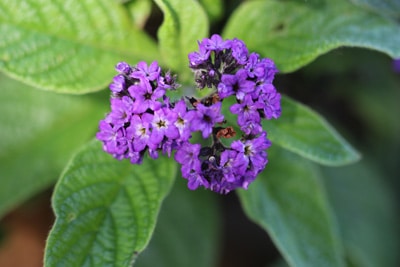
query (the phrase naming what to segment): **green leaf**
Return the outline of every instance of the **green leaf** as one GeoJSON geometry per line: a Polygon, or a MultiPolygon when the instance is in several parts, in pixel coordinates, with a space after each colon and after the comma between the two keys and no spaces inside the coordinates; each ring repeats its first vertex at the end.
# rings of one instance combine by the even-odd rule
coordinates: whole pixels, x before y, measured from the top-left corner
{"type": "Polygon", "coordinates": [[[150,0],[135,0],[131,1],[127,1],[129,2],[125,4],[128,10],[131,15],[131,18],[133,23],[137,28],[142,29],[144,28],[145,24],[149,17],[151,13],[152,5],[152,1],[150,0]]]}
{"type": "Polygon", "coordinates": [[[188,53],[198,49],[197,41],[200,40],[208,35],[208,28],[209,26],[206,13],[198,2],[193,0],[188,0],[183,3],[181,0],[154,0],[163,12],[164,16],[164,20],[158,32],[158,36],[160,48],[164,60],[168,66],[179,73],[181,82],[188,82],[192,76],[190,69],[188,67],[188,53]]]}
{"type": "MultiPolygon", "coordinates": [[[[278,145],[303,157],[324,165],[336,166],[348,164],[356,161],[360,159],[359,153],[344,139],[335,130],[327,121],[318,114],[306,106],[299,103],[285,96],[282,96],[281,103],[282,113],[281,117],[275,120],[263,120],[262,124],[264,129],[268,132],[268,137],[274,145],[278,145]]],[[[228,111],[228,107],[233,104],[232,100],[229,98],[224,100],[223,113],[230,126],[236,125],[237,116],[228,111]]],[[[240,131],[238,128],[234,130],[240,131]]]]}
{"type": "Polygon", "coordinates": [[[342,46],[354,46],[373,49],[383,52],[394,58],[400,57],[400,25],[394,21],[384,18],[377,14],[358,8],[345,0],[331,0],[321,1],[317,4],[311,4],[306,1],[270,1],[253,1],[243,3],[230,18],[224,31],[224,37],[232,38],[236,37],[245,41],[250,51],[257,51],[263,55],[274,60],[280,71],[285,72],[293,71],[307,64],[320,55],[342,46]]]}
{"type": "Polygon", "coordinates": [[[342,246],[338,236],[336,224],[329,206],[315,166],[308,161],[286,151],[271,147],[269,151],[269,162],[265,170],[250,187],[247,191],[238,191],[243,207],[247,215],[269,233],[274,242],[290,266],[303,267],[326,267],[330,266],[335,267],[344,266],[342,246]]]}
{"type": "Polygon", "coordinates": [[[199,2],[201,3],[209,18],[211,22],[218,21],[222,16],[224,12],[224,3],[221,1],[223,0],[200,0],[199,2]]]}
{"type": "Polygon", "coordinates": [[[340,168],[323,168],[323,172],[327,179],[324,179],[330,200],[337,216],[343,238],[350,261],[356,266],[370,267],[381,266],[397,266],[400,261],[400,257],[398,251],[400,251],[399,229],[400,219],[396,202],[396,197],[393,191],[387,184],[387,175],[378,171],[376,163],[369,161],[363,161],[357,164],[340,168]]]}
{"type": "Polygon", "coordinates": [[[281,104],[282,110],[282,114],[280,118],[276,120],[264,121],[263,126],[267,131],[269,137],[273,143],[279,145],[288,150],[296,153],[304,157],[324,165],[338,166],[352,163],[360,159],[359,153],[342,137],[339,134],[326,120],[317,113],[306,106],[287,97],[282,97],[281,104]]]}
{"type": "Polygon", "coordinates": [[[165,158],[160,158],[156,161],[149,159],[144,160],[143,165],[133,165],[127,160],[119,161],[103,151],[101,143],[94,140],[75,156],[66,169],[56,187],[53,200],[53,206],[56,216],[56,221],[51,231],[46,247],[45,266],[128,266],[147,245],[153,232],[161,203],[169,191],[176,175],[176,167],[172,160],[165,158]]]}
{"type": "Polygon", "coordinates": [[[398,18],[400,17],[400,1],[396,0],[349,0],[352,2],[358,5],[382,14],[382,15],[386,15],[398,18]]]}
{"type": "Polygon", "coordinates": [[[72,153],[94,135],[99,120],[107,109],[108,103],[104,104],[96,99],[104,96],[98,94],[83,96],[73,96],[50,93],[36,90],[0,75],[0,123],[1,127],[0,136],[0,217],[13,208],[49,186],[55,182],[72,153]]]}
{"type": "Polygon", "coordinates": [[[43,89],[60,92],[80,94],[101,89],[107,86],[115,74],[114,67],[119,61],[126,61],[133,64],[140,60],[153,60],[157,58],[157,50],[155,44],[143,33],[133,28],[125,10],[114,1],[104,0],[67,0],[42,1],[30,0],[12,1],[0,0],[0,36],[2,36],[0,43],[0,69],[15,78],[43,89]]]}
{"type": "Polygon", "coordinates": [[[216,266],[216,262],[219,242],[219,220],[218,205],[216,196],[213,192],[202,190],[191,191],[187,188],[186,181],[179,176],[174,188],[164,202],[155,231],[154,235],[147,249],[139,256],[135,266],[140,267],[189,267],[193,267],[216,266]]]}

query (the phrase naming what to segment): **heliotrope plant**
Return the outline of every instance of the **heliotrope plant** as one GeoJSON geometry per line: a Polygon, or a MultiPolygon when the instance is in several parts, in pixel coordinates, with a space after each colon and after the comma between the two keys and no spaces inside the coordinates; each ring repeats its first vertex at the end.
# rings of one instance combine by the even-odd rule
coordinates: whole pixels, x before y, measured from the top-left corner
{"type": "Polygon", "coordinates": [[[182,176],[187,179],[189,189],[194,190],[201,186],[221,194],[225,194],[239,187],[247,189],[249,185],[266,166],[268,161],[266,149],[270,147],[271,143],[261,125],[261,120],[277,119],[281,114],[280,95],[272,83],[275,75],[278,71],[271,59],[261,58],[259,54],[249,52],[244,42],[238,39],[224,40],[215,33],[211,38],[205,38],[198,44],[199,50],[188,54],[189,66],[193,71],[195,83],[198,89],[211,88],[211,93],[205,97],[199,98],[191,95],[172,101],[166,94],[168,90],[175,90],[179,87],[176,75],[163,71],[156,61],[149,64],[141,62],[134,66],[122,61],[116,65],[117,74],[110,85],[111,95],[111,112],[100,122],[97,138],[103,142],[103,149],[118,159],[129,159],[132,164],[141,164],[146,151],[152,159],[158,158],[160,152],[169,156],[175,151],[174,159],[181,164],[182,176]],[[225,119],[222,109],[237,115],[237,125],[229,125],[225,119]],[[226,98],[234,98],[233,104],[227,109],[221,108],[226,98]],[[196,143],[198,135],[194,132],[200,132],[204,142],[196,143]]]}

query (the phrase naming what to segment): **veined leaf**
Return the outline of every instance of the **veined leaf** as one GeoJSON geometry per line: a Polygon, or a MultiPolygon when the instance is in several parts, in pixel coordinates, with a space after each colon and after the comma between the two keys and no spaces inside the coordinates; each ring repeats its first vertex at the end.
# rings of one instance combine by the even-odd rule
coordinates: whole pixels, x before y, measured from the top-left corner
{"type": "Polygon", "coordinates": [[[80,94],[101,89],[107,86],[115,74],[114,67],[119,61],[126,61],[133,64],[140,60],[153,60],[157,58],[157,52],[155,44],[143,33],[133,28],[125,10],[114,1],[102,0],[38,0],[28,0],[14,1],[0,0],[0,37],[0,69],[15,78],[40,88],[60,92],[80,94]]]}
{"type": "Polygon", "coordinates": [[[176,166],[171,159],[161,158],[155,160],[145,159],[142,165],[133,165],[127,160],[119,161],[103,151],[99,141],[94,140],[75,156],[65,170],[56,187],[53,199],[53,206],[56,216],[56,221],[51,231],[46,247],[45,266],[129,266],[147,245],[153,232],[161,204],[170,189],[176,174],[176,166]]]}
{"type": "MultiPolygon", "coordinates": [[[[343,138],[336,131],[323,117],[309,108],[287,97],[282,96],[281,105],[282,109],[282,113],[281,117],[275,120],[263,120],[263,128],[268,132],[268,138],[272,141],[273,145],[278,145],[288,150],[321,164],[335,166],[348,164],[359,160],[360,156],[358,152],[343,138]]],[[[231,126],[236,124],[237,116],[229,112],[228,107],[233,104],[229,98],[224,101],[223,109],[225,117],[231,126]]]]}
{"type": "Polygon", "coordinates": [[[340,168],[323,168],[323,174],[327,177],[324,180],[330,200],[337,216],[344,244],[346,248],[350,261],[356,266],[372,267],[379,266],[397,266],[400,261],[400,256],[398,252],[400,249],[400,232],[398,226],[400,222],[396,197],[394,192],[385,182],[387,174],[382,174],[377,170],[376,162],[372,161],[362,161],[360,163],[340,168]]]}
{"type": "Polygon", "coordinates": [[[382,14],[383,15],[387,15],[392,16],[395,18],[400,18],[400,1],[396,0],[349,0],[352,2],[358,5],[374,11],[382,14]]]}
{"type": "Polygon", "coordinates": [[[64,95],[35,90],[25,85],[0,75],[0,179],[1,183],[0,190],[0,217],[10,210],[49,186],[56,181],[65,165],[75,150],[92,138],[96,131],[97,124],[108,108],[108,102],[97,101],[103,97],[103,93],[80,96],[64,95]]]}
{"type": "Polygon", "coordinates": [[[314,267],[327,266],[337,267],[344,266],[343,257],[343,251],[336,224],[319,179],[319,174],[315,166],[308,161],[289,152],[282,150],[272,146],[269,150],[269,162],[266,169],[246,191],[242,190],[238,191],[241,202],[247,215],[269,233],[274,242],[291,267],[314,267]]]}
{"type": "Polygon", "coordinates": [[[322,117],[317,113],[306,106],[287,97],[282,97],[281,105],[282,107],[282,114],[280,118],[276,120],[263,121],[263,127],[267,130],[268,135],[272,142],[279,145],[288,150],[314,161],[324,165],[330,165],[335,166],[348,164],[356,161],[360,159],[359,153],[322,117]]]}
{"type": "Polygon", "coordinates": [[[218,255],[219,221],[218,205],[215,193],[210,191],[200,190],[192,191],[187,188],[187,181],[181,178],[179,173],[175,186],[171,193],[166,199],[160,214],[153,237],[145,251],[139,256],[135,266],[140,267],[189,267],[196,267],[215,266],[218,255]]]}
{"type": "Polygon", "coordinates": [[[320,55],[340,46],[354,46],[373,49],[383,52],[395,58],[400,57],[400,25],[392,20],[384,18],[379,15],[353,5],[347,0],[327,0],[316,3],[309,3],[309,1],[282,1],[268,0],[266,1],[252,1],[243,3],[230,18],[224,31],[224,37],[229,38],[236,37],[245,41],[250,51],[256,51],[274,60],[280,71],[285,72],[293,71],[307,64],[320,55]]]}

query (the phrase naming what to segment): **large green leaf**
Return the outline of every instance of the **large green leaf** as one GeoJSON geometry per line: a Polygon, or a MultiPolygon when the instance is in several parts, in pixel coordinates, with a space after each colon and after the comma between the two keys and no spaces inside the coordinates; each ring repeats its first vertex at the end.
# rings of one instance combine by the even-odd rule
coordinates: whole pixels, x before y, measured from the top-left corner
{"type": "Polygon", "coordinates": [[[224,37],[236,37],[244,40],[251,50],[260,52],[264,56],[272,58],[276,63],[280,71],[285,72],[293,71],[307,64],[320,55],[340,46],[355,46],[379,50],[395,58],[400,56],[400,25],[394,21],[384,18],[379,15],[358,7],[345,0],[328,0],[313,4],[306,1],[279,1],[269,0],[267,1],[252,1],[243,3],[230,18],[224,31],[224,37]]]}
{"type": "Polygon", "coordinates": [[[195,267],[216,266],[216,258],[217,260],[219,230],[218,223],[218,206],[213,192],[202,190],[191,191],[187,188],[186,181],[179,176],[178,180],[175,185],[174,189],[166,199],[160,214],[154,235],[148,247],[138,259],[135,266],[140,267],[189,267],[195,267]]]}
{"type": "Polygon", "coordinates": [[[107,108],[108,102],[103,103],[97,99],[104,95],[70,96],[34,90],[27,86],[9,79],[1,75],[0,80],[0,181],[0,217],[9,210],[55,182],[69,158],[76,149],[90,139],[95,133],[98,121],[103,115],[107,108]]]}
{"type": "Polygon", "coordinates": [[[396,18],[400,18],[400,1],[396,0],[350,0],[351,2],[382,14],[392,16],[396,18]]]}
{"type": "Polygon", "coordinates": [[[357,164],[340,168],[324,168],[323,172],[326,176],[325,182],[327,190],[339,222],[343,238],[350,261],[356,266],[368,267],[383,266],[397,266],[400,261],[400,256],[398,252],[400,249],[400,232],[398,227],[400,223],[398,208],[393,190],[385,183],[385,176],[377,170],[374,162],[364,161],[357,164]]]}
{"type": "MultiPolygon", "coordinates": [[[[126,3],[126,7],[130,13],[133,24],[138,28],[143,29],[147,21],[151,14],[152,5],[152,1],[150,0],[132,0],[134,1],[129,1],[126,3]]],[[[121,2],[126,2],[125,0],[121,0],[121,2]]]]}
{"type": "Polygon", "coordinates": [[[191,76],[191,72],[188,66],[188,53],[197,50],[197,41],[200,40],[208,35],[208,21],[207,16],[202,7],[197,1],[191,0],[182,1],[180,0],[154,0],[163,12],[164,16],[164,20],[158,32],[159,43],[161,52],[165,62],[171,68],[179,73],[180,82],[188,82],[191,76]]]}
{"type": "Polygon", "coordinates": [[[103,151],[101,143],[94,140],[76,155],[65,170],[55,189],[53,201],[53,206],[56,216],[56,222],[52,229],[47,243],[45,259],[45,266],[128,266],[147,245],[153,232],[161,203],[169,191],[176,175],[176,165],[169,158],[160,158],[156,161],[149,159],[145,159],[142,165],[133,165],[127,160],[119,161],[103,151]]]}
{"type": "MultiPolygon", "coordinates": [[[[288,150],[321,164],[335,166],[348,164],[359,160],[360,156],[358,152],[343,138],[337,132],[326,120],[317,113],[306,106],[285,96],[282,96],[281,104],[282,110],[282,116],[276,120],[263,120],[263,128],[268,132],[268,137],[274,145],[278,145],[288,150]]],[[[226,99],[223,106],[225,118],[231,126],[236,124],[236,116],[229,112],[228,107],[233,104],[231,99],[226,99]]]]}
{"type": "Polygon", "coordinates": [[[244,209],[248,216],[267,231],[290,266],[303,267],[314,267],[327,266],[337,267],[344,266],[342,245],[338,236],[337,227],[329,206],[315,166],[308,161],[289,152],[272,147],[269,151],[269,162],[265,170],[250,187],[247,191],[242,190],[238,192],[244,209]]]}
{"type": "Polygon", "coordinates": [[[222,16],[225,10],[224,9],[224,2],[223,4],[222,0],[200,0],[199,2],[201,3],[209,18],[211,22],[218,21],[222,16]]]}
{"type": "Polygon", "coordinates": [[[264,121],[263,126],[267,131],[272,142],[300,155],[321,164],[335,166],[348,164],[356,161],[360,159],[359,153],[343,138],[339,134],[326,120],[317,113],[306,106],[287,97],[282,97],[281,104],[282,110],[282,114],[280,118],[276,120],[264,121]]]}
{"type": "Polygon", "coordinates": [[[28,0],[14,1],[0,0],[0,69],[13,77],[40,88],[59,92],[72,93],[83,93],[98,90],[107,86],[114,74],[114,66],[119,61],[126,61],[133,64],[140,60],[157,59],[157,52],[155,44],[143,33],[133,28],[125,10],[114,1],[104,0],[53,0],[28,0]]]}

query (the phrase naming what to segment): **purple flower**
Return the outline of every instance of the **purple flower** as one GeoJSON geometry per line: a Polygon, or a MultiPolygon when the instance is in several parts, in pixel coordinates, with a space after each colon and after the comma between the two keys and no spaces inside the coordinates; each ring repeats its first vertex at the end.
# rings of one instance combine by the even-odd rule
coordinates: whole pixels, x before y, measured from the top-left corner
{"type": "Polygon", "coordinates": [[[192,171],[196,172],[200,172],[201,166],[201,165],[200,161],[198,157],[200,152],[201,145],[199,144],[192,144],[188,142],[185,142],[177,151],[175,154],[175,160],[182,165],[181,169],[182,173],[183,176],[187,178],[192,171]]]}
{"type": "Polygon", "coordinates": [[[230,41],[228,40],[224,40],[217,34],[213,34],[210,39],[205,39],[204,41],[204,45],[208,50],[221,51],[225,49],[230,48],[230,41]]]}
{"type": "Polygon", "coordinates": [[[144,154],[140,152],[133,151],[131,148],[128,154],[128,158],[129,158],[131,163],[134,164],[140,164],[142,163],[144,154]]]}
{"type": "Polygon", "coordinates": [[[130,126],[126,129],[127,134],[127,138],[132,141],[132,148],[134,152],[140,152],[144,150],[149,141],[151,133],[151,123],[153,119],[153,115],[152,115],[148,113],[145,113],[141,115],[143,116],[136,115],[132,116],[132,118],[130,122],[130,126]]]}
{"type": "Polygon", "coordinates": [[[132,114],[133,108],[133,101],[130,97],[124,96],[121,98],[111,98],[111,111],[108,115],[106,119],[109,122],[115,125],[119,125],[121,126],[128,122],[130,119],[132,114]]]}
{"type": "Polygon", "coordinates": [[[259,106],[260,107],[259,103],[254,103],[250,94],[246,94],[244,98],[241,103],[239,103],[235,104],[230,107],[230,111],[234,114],[238,114],[238,125],[241,126],[245,125],[247,121],[251,121],[257,123],[261,122],[260,121],[260,116],[258,110],[259,106]]]}
{"type": "Polygon", "coordinates": [[[248,57],[248,51],[246,46],[243,41],[240,40],[236,38],[234,38],[231,42],[232,52],[232,56],[236,59],[238,63],[243,65],[246,64],[248,57]]]}
{"type": "Polygon", "coordinates": [[[266,94],[261,94],[259,98],[258,102],[262,108],[264,115],[266,119],[272,119],[272,118],[276,119],[280,117],[281,113],[281,104],[280,106],[281,95],[277,92],[276,91],[266,94]]]}
{"type": "Polygon", "coordinates": [[[164,96],[165,92],[162,88],[157,88],[153,91],[151,85],[148,81],[142,80],[140,84],[131,85],[128,89],[131,96],[135,99],[134,108],[134,113],[143,113],[148,109],[155,110],[159,109],[162,103],[157,100],[163,96],[164,96]]]}
{"type": "Polygon", "coordinates": [[[189,111],[186,117],[191,123],[191,131],[201,131],[203,138],[209,137],[215,124],[224,121],[224,116],[220,113],[221,105],[221,101],[208,107],[200,103],[196,105],[196,110],[189,111]]]}
{"type": "Polygon", "coordinates": [[[231,148],[238,152],[237,157],[235,160],[236,167],[238,168],[240,174],[244,174],[249,168],[257,172],[263,170],[267,162],[267,155],[265,150],[270,147],[271,143],[266,137],[266,133],[264,131],[260,136],[253,139],[247,140],[243,142],[239,140],[235,141],[231,144],[231,148]]]}
{"type": "Polygon", "coordinates": [[[237,154],[238,153],[234,150],[226,150],[221,153],[220,164],[222,170],[225,178],[227,182],[232,182],[236,181],[236,175],[235,171],[233,167],[233,164],[236,158],[237,154]]]}
{"type": "Polygon", "coordinates": [[[117,93],[122,92],[125,88],[126,85],[125,78],[122,74],[118,74],[120,75],[116,75],[113,79],[113,82],[111,83],[109,87],[112,92],[117,93]]]}
{"type": "Polygon", "coordinates": [[[262,132],[263,130],[261,125],[259,122],[251,121],[253,120],[249,120],[244,123],[244,124],[240,126],[240,129],[247,135],[256,135],[262,132]]]}
{"type": "Polygon", "coordinates": [[[176,103],[175,102],[175,107],[173,108],[173,112],[177,114],[177,118],[175,124],[174,124],[177,128],[179,132],[181,142],[182,141],[186,141],[191,137],[190,124],[189,120],[186,117],[187,111],[187,107],[185,102],[182,98],[181,100],[176,103]]]}
{"type": "Polygon", "coordinates": [[[209,183],[202,175],[197,172],[191,172],[184,178],[187,178],[188,182],[188,188],[191,190],[195,190],[200,186],[207,188],[209,187],[209,183]]]}
{"type": "Polygon", "coordinates": [[[259,77],[263,77],[265,74],[265,65],[261,63],[260,64],[259,55],[256,53],[251,53],[249,57],[248,61],[244,68],[246,69],[247,73],[250,78],[259,77]]]}
{"type": "Polygon", "coordinates": [[[246,70],[240,69],[235,75],[227,74],[222,75],[221,81],[218,85],[218,93],[221,99],[223,99],[231,95],[236,94],[237,99],[242,100],[247,93],[251,93],[255,88],[255,84],[253,81],[247,80],[248,76],[246,70]]]}
{"type": "Polygon", "coordinates": [[[149,141],[149,146],[151,149],[155,149],[159,148],[159,146],[164,137],[171,139],[175,139],[179,137],[179,132],[174,124],[177,118],[177,114],[170,110],[166,108],[161,108],[161,109],[154,111],[154,115],[151,123],[152,125],[152,132],[151,137],[149,141]]]}
{"type": "Polygon", "coordinates": [[[210,51],[206,48],[206,46],[204,42],[199,43],[199,52],[193,52],[189,53],[188,57],[189,61],[189,66],[191,67],[195,67],[204,63],[208,60],[210,55],[210,51]]]}
{"type": "Polygon", "coordinates": [[[120,73],[123,74],[129,74],[132,70],[130,66],[130,65],[125,62],[120,62],[115,66],[115,70],[120,73]]]}
{"type": "Polygon", "coordinates": [[[111,154],[120,160],[127,149],[127,141],[125,135],[125,131],[124,127],[114,126],[104,120],[101,120],[99,124],[99,131],[96,135],[96,138],[101,141],[103,141],[103,150],[111,154]]]}
{"type": "Polygon", "coordinates": [[[180,85],[176,83],[176,75],[172,75],[170,71],[167,71],[164,76],[160,76],[157,82],[158,82],[158,87],[165,90],[176,90],[179,86],[180,85]]]}
{"type": "MultiPolygon", "coordinates": [[[[274,63],[271,59],[267,58],[263,58],[260,63],[263,66],[264,70],[264,74],[262,78],[265,83],[272,83],[273,80],[275,75],[278,71],[274,63]]],[[[258,77],[261,78],[261,76],[258,77]]]]}
{"type": "Polygon", "coordinates": [[[138,79],[146,79],[150,81],[154,81],[158,79],[160,75],[161,71],[161,69],[158,65],[157,61],[152,62],[150,66],[148,66],[146,62],[141,61],[137,64],[136,69],[132,70],[131,77],[138,79]]]}
{"type": "Polygon", "coordinates": [[[161,149],[163,154],[167,154],[169,158],[171,156],[172,152],[173,151],[179,148],[180,146],[176,140],[168,139],[161,143],[161,149]]]}
{"type": "Polygon", "coordinates": [[[159,155],[158,152],[158,150],[156,149],[149,148],[148,150],[149,156],[153,159],[157,159],[159,155]]]}

